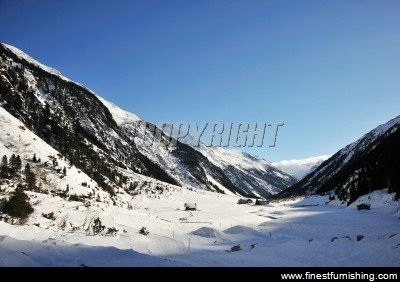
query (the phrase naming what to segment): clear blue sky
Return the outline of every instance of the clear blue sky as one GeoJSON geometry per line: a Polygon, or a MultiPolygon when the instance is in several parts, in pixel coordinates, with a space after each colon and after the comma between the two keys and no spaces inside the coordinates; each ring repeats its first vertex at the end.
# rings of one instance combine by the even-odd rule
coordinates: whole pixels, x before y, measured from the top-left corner
{"type": "Polygon", "coordinates": [[[312,1],[200,0],[94,1],[0,0],[0,41],[16,46],[42,62],[57,69],[70,78],[84,84],[105,98],[149,121],[184,121],[199,122],[210,121],[233,122],[280,121],[285,123],[278,133],[277,147],[244,149],[273,161],[284,159],[303,158],[332,153],[356,139],[374,127],[400,114],[400,1],[352,1],[344,0],[312,1]]]}

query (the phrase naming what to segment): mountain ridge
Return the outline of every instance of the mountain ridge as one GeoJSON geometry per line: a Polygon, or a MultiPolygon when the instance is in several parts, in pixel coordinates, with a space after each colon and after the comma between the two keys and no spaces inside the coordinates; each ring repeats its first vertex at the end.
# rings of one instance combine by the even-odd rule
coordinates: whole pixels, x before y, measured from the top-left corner
{"type": "Polygon", "coordinates": [[[400,143],[400,116],[397,116],[386,123],[378,126],[354,142],[346,146],[337,152],[330,158],[324,162],[315,170],[300,181],[292,186],[276,195],[278,198],[283,197],[318,194],[332,192],[341,200],[350,204],[359,197],[368,193],[379,189],[388,188],[389,193],[395,192],[398,199],[400,195],[400,180],[398,174],[400,167],[400,151],[398,147],[400,143]]]}

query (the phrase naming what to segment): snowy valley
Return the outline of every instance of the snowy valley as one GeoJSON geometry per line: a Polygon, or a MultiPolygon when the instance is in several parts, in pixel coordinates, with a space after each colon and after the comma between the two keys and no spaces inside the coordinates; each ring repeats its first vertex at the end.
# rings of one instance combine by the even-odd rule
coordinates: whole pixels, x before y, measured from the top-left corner
{"type": "Polygon", "coordinates": [[[222,195],[216,196],[210,192],[187,191],[179,188],[158,199],[140,196],[131,201],[136,203],[131,210],[109,205],[88,208],[79,203],[64,204],[60,201],[42,199],[48,204],[30,219],[30,224],[22,226],[11,225],[1,222],[0,250],[1,254],[0,264],[4,266],[203,266],[399,266],[398,260],[400,253],[399,207],[385,191],[378,191],[359,200],[373,203],[371,211],[357,211],[355,204],[348,207],[334,203],[325,206],[328,197],[313,197],[269,204],[269,206],[237,205],[237,197],[222,195]],[[115,236],[88,234],[84,229],[87,215],[101,218],[104,225],[114,227],[119,230],[115,236]],[[200,210],[191,212],[184,211],[182,202],[196,201],[200,210]],[[56,218],[53,222],[42,217],[40,211],[55,211],[56,218]],[[63,230],[57,226],[62,219],[66,219],[69,225],[63,230]],[[141,226],[146,226],[149,232],[146,236],[138,233],[141,226]],[[81,228],[72,232],[70,224],[81,228]],[[231,251],[234,246],[240,246],[238,251],[231,251]]]}
{"type": "Polygon", "coordinates": [[[141,120],[138,116],[124,111],[79,84],[74,83],[54,69],[44,66],[14,47],[0,44],[0,157],[2,157],[0,187],[0,266],[400,266],[400,221],[399,188],[392,171],[396,166],[397,150],[389,153],[394,159],[387,158],[373,166],[369,164],[385,154],[385,148],[397,148],[399,117],[378,128],[334,155],[305,160],[271,164],[264,159],[233,150],[201,146],[196,149],[180,141],[175,149],[161,142],[148,146],[141,146],[136,138],[151,138],[151,131],[140,137],[132,135],[133,125],[141,120]],[[26,202],[33,208],[24,210],[24,216],[14,216],[19,210],[10,204],[13,197],[17,203],[26,202]],[[192,211],[184,208],[187,203],[197,205],[192,211]],[[375,181],[376,170],[385,177],[375,181]],[[365,204],[370,209],[358,210],[359,204],[365,204]],[[16,155],[22,161],[15,169],[16,155]],[[371,180],[368,185],[361,182],[364,178],[371,180]],[[239,204],[241,199],[249,203],[239,204]]]}

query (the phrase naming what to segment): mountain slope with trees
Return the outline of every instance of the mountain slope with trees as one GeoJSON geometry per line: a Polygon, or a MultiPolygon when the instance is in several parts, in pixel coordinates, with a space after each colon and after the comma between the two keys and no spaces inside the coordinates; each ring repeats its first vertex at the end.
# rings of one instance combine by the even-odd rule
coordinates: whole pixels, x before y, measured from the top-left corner
{"type": "Polygon", "coordinates": [[[388,193],[395,193],[397,200],[400,195],[400,179],[399,175],[400,167],[400,115],[385,124],[379,126],[362,137],[362,138],[340,150],[315,170],[299,182],[275,196],[278,197],[285,197],[302,195],[321,194],[321,193],[334,192],[340,200],[349,204],[353,202],[359,197],[373,191],[388,188],[388,193]]]}
{"type": "MultiPolygon", "coordinates": [[[[228,191],[241,195],[266,197],[272,195],[270,187],[258,186],[258,193],[253,193],[240,182],[232,181],[233,177],[227,174],[221,165],[211,162],[199,151],[178,142],[177,148],[171,148],[165,143],[156,141],[152,147],[141,146],[132,133],[135,129],[131,123],[140,120],[134,114],[125,113],[125,118],[131,118],[128,123],[121,123],[121,110],[114,107],[85,87],[70,80],[57,71],[41,64],[18,49],[9,45],[0,44],[0,105],[23,123],[26,127],[40,137],[74,165],[83,171],[112,196],[116,187],[129,188],[135,182],[127,177],[126,171],[141,174],[174,185],[189,185],[193,187],[218,192],[228,191]]],[[[295,181],[283,173],[270,178],[274,194],[286,188],[295,181]]],[[[249,170],[248,174],[259,174],[263,172],[249,170]]],[[[148,130],[146,137],[156,134],[148,130]]],[[[249,183],[254,186],[260,183],[249,183]]]]}

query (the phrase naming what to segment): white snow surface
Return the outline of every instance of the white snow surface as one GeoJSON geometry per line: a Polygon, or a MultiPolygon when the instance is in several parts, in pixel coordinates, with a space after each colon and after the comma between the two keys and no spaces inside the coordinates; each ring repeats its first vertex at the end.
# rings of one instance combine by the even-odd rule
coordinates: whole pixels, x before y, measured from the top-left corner
{"type": "MultiPolygon", "coordinates": [[[[11,225],[0,221],[0,266],[77,266],[81,265],[94,266],[347,266],[400,266],[400,228],[398,222],[399,203],[392,201],[368,211],[358,211],[352,207],[347,207],[338,204],[326,205],[327,197],[313,197],[275,203],[265,206],[237,205],[235,197],[206,192],[182,190],[177,189],[171,196],[153,200],[143,196],[132,199],[133,209],[129,210],[119,207],[100,205],[102,209],[85,208],[80,206],[81,212],[72,212],[73,208],[64,208],[56,201],[45,206],[47,210],[53,210],[62,215],[68,214],[67,222],[79,227],[84,220],[86,214],[96,213],[107,226],[113,226],[120,230],[116,236],[88,235],[83,231],[59,230],[46,219],[36,214],[25,226],[11,225]],[[183,210],[182,202],[197,201],[200,211],[187,212],[183,210]],[[146,237],[137,232],[141,226],[146,226],[150,232],[146,237]],[[240,244],[242,251],[231,253],[230,248],[240,244]],[[365,236],[362,241],[357,241],[358,234],[365,236]],[[40,228],[31,224],[40,224],[40,228]]],[[[370,195],[374,201],[379,201],[380,194],[375,193],[370,195]]]]}
{"type": "Polygon", "coordinates": [[[283,160],[282,161],[270,163],[279,169],[295,177],[300,180],[301,179],[314,170],[323,162],[331,157],[333,155],[323,155],[319,156],[305,159],[283,160]]]}

